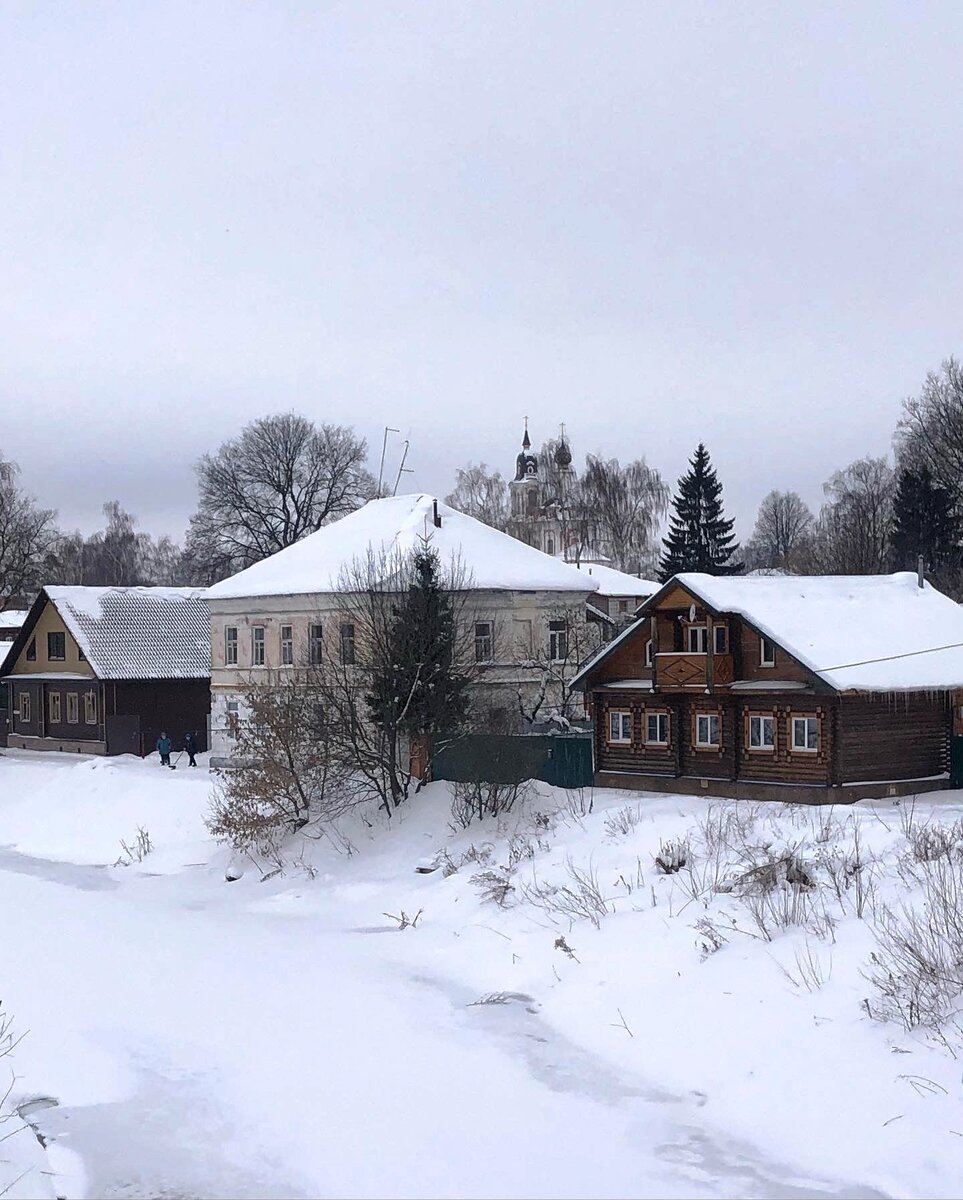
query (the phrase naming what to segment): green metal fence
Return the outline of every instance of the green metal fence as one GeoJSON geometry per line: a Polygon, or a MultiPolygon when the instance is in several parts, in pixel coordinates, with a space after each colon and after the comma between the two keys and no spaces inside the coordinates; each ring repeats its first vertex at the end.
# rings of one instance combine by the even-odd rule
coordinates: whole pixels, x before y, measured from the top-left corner
{"type": "Polygon", "coordinates": [[[573,734],[518,736],[514,735],[476,734],[467,736],[439,751],[432,760],[432,778],[464,783],[475,780],[498,783],[512,783],[535,778],[558,787],[573,788],[590,786],[593,782],[591,734],[573,734]]]}

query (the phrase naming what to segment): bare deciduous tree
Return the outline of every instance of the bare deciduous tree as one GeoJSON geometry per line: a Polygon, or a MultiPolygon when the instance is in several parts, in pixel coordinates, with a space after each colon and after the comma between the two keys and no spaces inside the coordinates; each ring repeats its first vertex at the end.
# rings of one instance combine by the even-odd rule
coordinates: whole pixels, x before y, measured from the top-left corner
{"type": "Polygon", "coordinates": [[[919,396],[908,398],[904,403],[904,410],[895,438],[899,465],[916,470],[923,466],[928,466],[940,484],[948,489],[958,503],[961,496],[963,476],[963,365],[951,356],[941,364],[940,370],[928,372],[919,396]]]}
{"type": "Polygon", "coordinates": [[[893,521],[893,502],[895,491],[895,473],[884,458],[865,458],[854,462],[834,474],[823,487],[827,497],[815,526],[810,567],[818,573],[835,574],[882,574],[888,569],[889,539],[893,521]]]}
{"type": "Polygon", "coordinates": [[[572,689],[571,682],[580,668],[600,647],[603,641],[601,626],[585,620],[583,615],[570,608],[560,608],[549,612],[547,635],[536,637],[534,645],[514,647],[515,663],[520,668],[537,670],[537,681],[532,689],[517,688],[518,712],[525,726],[538,722],[552,723],[567,728],[583,711],[582,693],[572,689]]]}
{"type": "Polygon", "coordinates": [[[0,459],[0,611],[7,607],[15,598],[31,593],[40,585],[43,563],[55,542],[54,511],[38,508],[35,500],[21,488],[18,481],[19,469],[15,463],[0,459]]]}
{"type": "Polygon", "coordinates": [[[656,536],[659,525],[667,510],[669,491],[658,471],[648,466],[643,459],[634,460],[623,467],[616,458],[606,461],[588,454],[585,469],[579,482],[582,506],[594,518],[599,548],[622,570],[634,573],[653,566],[656,555],[656,536]]]}
{"type": "Polygon", "coordinates": [[[496,529],[506,530],[509,518],[509,507],[506,481],[498,471],[490,472],[485,463],[474,464],[470,463],[465,467],[457,470],[455,488],[444,500],[450,506],[496,529]]]}
{"type": "Polygon", "coordinates": [[[796,492],[781,492],[774,489],[761,502],[752,538],[745,548],[747,563],[751,568],[784,568],[791,571],[812,530],[814,518],[810,509],[796,492]]]}
{"type": "Polygon", "coordinates": [[[264,417],[248,425],[237,438],[227,441],[212,455],[203,455],[197,466],[200,493],[198,508],[191,520],[187,550],[198,571],[209,582],[240,570],[294,543],[329,522],[356,509],[375,494],[375,482],[365,468],[366,444],[348,427],[325,424],[317,426],[301,415],[289,413],[264,417]]]}

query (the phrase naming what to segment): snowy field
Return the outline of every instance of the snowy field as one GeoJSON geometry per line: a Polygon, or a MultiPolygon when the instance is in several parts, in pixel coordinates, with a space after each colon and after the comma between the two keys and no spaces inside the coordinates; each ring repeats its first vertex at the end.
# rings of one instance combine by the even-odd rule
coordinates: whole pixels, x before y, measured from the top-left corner
{"type": "Polygon", "coordinates": [[[6,752],[0,758],[0,998],[22,1040],[0,1064],[16,1072],[0,1130],[0,1187],[10,1198],[65,1196],[850,1197],[959,1195],[963,1172],[960,1062],[932,1037],[873,1019],[866,1004],[874,932],[865,910],[904,899],[913,822],[948,827],[963,814],[959,792],[919,801],[914,812],[889,801],[836,811],[715,804],[696,798],[539,790],[496,823],[451,828],[448,785],[431,785],[390,825],[373,813],[344,824],[340,850],[326,840],[293,845],[282,873],[247,861],[241,879],[225,881],[230,855],[207,837],[203,822],[210,783],[206,770],[168,772],[149,759],[82,760],[6,752]],[[814,886],[751,889],[759,861],[805,863],[814,886]],[[153,849],[138,862],[137,828],[148,831],[153,849]]]}

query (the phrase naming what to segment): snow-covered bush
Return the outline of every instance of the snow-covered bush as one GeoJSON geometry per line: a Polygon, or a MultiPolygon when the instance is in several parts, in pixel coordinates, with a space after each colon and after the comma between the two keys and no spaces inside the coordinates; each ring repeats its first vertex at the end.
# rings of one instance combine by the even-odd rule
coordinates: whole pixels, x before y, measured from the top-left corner
{"type": "Polygon", "coordinates": [[[527,797],[531,789],[531,781],[521,780],[506,782],[493,782],[476,779],[469,781],[458,782],[453,785],[451,808],[452,816],[457,825],[465,830],[474,819],[481,820],[487,816],[496,818],[511,811],[515,805],[527,797]]]}
{"type": "Polygon", "coordinates": [[[602,895],[597,874],[591,863],[584,867],[577,867],[569,857],[566,861],[567,883],[555,884],[536,880],[522,887],[523,898],[551,915],[566,918],[572,925],[576,920],[588,919],[596,928],[600,927],[601,921],[610,911],[609,903],[602,895]]]}
{"type": "Polygon", "coordinates": [[[612,838],[623,837],[627,836],[633,832],[636,826],[642,820],[642,810],[641,805],[627,805],[608,815],[605,819],[605,830],[607,835],[612,838]]]}
{"type": "Polygon", "coordinates": [[[920,886],[916,899],[896,907],[884,906],[878,911],[875,929],[877,944],[866,976],[877,992],[869,1007],[879,1019],[898,1021],[907,1030],[922,1026],[938,1030],[955,1021],[963,1006],[963,861],[945,854],[919,863],[915,874],[920,886]]]}
{"type": "Polygon", "coordinates": [[[691,851],[688,838],[679,838],[660,842],[659,852],[654,857],[655,866],[660,873],[667,875],[677,873],[685,867],[691,856],[691,851]]]}

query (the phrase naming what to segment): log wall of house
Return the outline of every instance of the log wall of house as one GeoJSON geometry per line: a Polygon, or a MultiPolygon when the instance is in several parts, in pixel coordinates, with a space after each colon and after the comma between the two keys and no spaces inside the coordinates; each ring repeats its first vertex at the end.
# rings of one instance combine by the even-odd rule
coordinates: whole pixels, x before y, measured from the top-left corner
{"type": "Polygon", "coordinates": [[[598,770],[673,775],[677,773],[676,731],[679,707],[668,702],[668,698],[645,693],[621,690],[595,693],[594,712],[595,760],[598,770]],[[646,719],[649,712],[664,712],[669,714],[669,746],[650,745],[645,742],[646,719]],[[632,713],[632,744],[612,743],[608,741],[609,715],[613,711],[632,713]]]}
{"type": "Polygon", "coordinates": [[[681,775],[711,778],[735,778],[736,766],[736,704],[720,697],[702,696],[684,700],[680,704],[679,734],[680,765],[681,775]],[[698,714],[715,714],[721,718],[721,743],[719,748],[696,747],[696,730],[698,714]]]}
{"type": "Polygon", "coordinates": [[[839,714],[839,742],[837,758],[840,782],[926,778],[948,770],[949,743],[952,715],[949,696],[897,693],[879,697],[851,695],[841,696],[839,714]]]}
{"type": "Polygon", "coordinates": [[[799,696],[788,702],[785,696],[758,696],[740,700],[739,709],[741,746],[739,768],[739,779],[791,783],[827,785],[831,780],[835,740],[834,697],[799,696]],[[813,716],[818,720],[818,748],[814,751],[792,750],[792,719],[813,716]],[[749,722],[752,715],[774,717],[775,746],[772,750],[752,749],[750,745],[749,722]]]}
{"type": "Polygon", "coordinates": [[[763,682],[767,680],[794,681],[812,683],[815,678],[809,670],[798,663],[779,646],[775,647],[774,666],[762,666],[761,661],[761,636],[741,620],[730,618],[731,627],[730,632],[735,658],[735,678],[763,682]]]}

